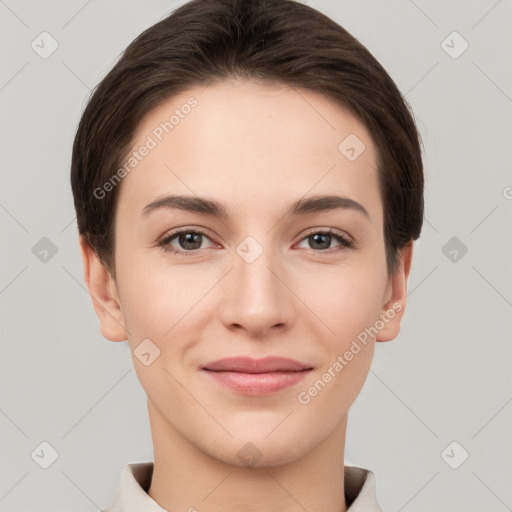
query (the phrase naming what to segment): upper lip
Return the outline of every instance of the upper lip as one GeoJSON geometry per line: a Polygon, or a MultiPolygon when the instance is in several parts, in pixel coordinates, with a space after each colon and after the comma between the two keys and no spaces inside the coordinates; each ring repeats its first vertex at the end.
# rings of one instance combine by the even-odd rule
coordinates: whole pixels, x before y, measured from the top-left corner
{"type": "Polygon", "coordinates": [[[261,359],[254,359],[247,357],[234,357],[221,359],[207,364],[202,369],[217,371],[230,371],[248,373],[265,373],[285,371],[300,371],[313,368],[311,366],[289,358],[269,356],[261,359]]]}

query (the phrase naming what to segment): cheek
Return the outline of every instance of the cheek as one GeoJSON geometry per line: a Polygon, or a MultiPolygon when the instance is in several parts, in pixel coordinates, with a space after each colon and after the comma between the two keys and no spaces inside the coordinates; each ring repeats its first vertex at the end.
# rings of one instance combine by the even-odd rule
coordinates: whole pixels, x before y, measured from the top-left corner
{"type": "Polygon", "coordinates": [[[335,348],[340,349],[367,327],[375,322],[379,315],[384,284],[381,274],[376,265],[372,268],[341,267],[335,268],[328,272],[318,272],[313,280],[302,285],[300,295],[307,298],[306,303],[311,309],[322,321],[329,334],[327,339],[333,340],[329,343],[335,348]]]}
{"type": "Polygon", "coordinates": [[[124,318],[129,332],[130,343],[133,349],[145,338],[151,339],[162,350],[168,351],[173,347],[178,348],[175,341],[191,334],[198,317],[206,316],[204,309],[208,300],[203,300],[210,289],[218,280],[215,275],[204,275],[195,270],[193,265],[187,266],[175,266],[165,265],[165,257],[152,258],[141,255],[125,259],[124,265],[120,269],[120,278],[123,284],[121,298],[124,318]]]}
{"type": "Polygon", "coordinates": [[[182,395],[179,387],[173,377],[182,382],[182,371],[179,361],[186,342],[186,336],[191,333],[191,321],[196,310],[200,310],[200,304],[193,308],[201,296],[195,286],[179,269],[161,269],[156,263],[149,264],[149,260],[133,257],[125,260],[125,265],[119,273],[123,283],[121,300],[123,307],[123,314],[129,333],[128,339],[134,367],[139,380],[147,395],[157,407],[179,408],[182,395]],[[144,360],[143,353],[149,353],[148,359],[144,360]]]}
{"type": "Polygon", "coordinates": [[[320,291],[317,287],[310,290],[311,307],[322,321],[313,320],[318,327],[316,332],[319,343],[316,349],[323,352],[322,365],[307,383],[298,390],[303,393],[302,398],[298,396],[300,404],[310,403],[320,416],[325,417],[324,412],[336,404],[336,410],[329,421],[331,428],[339,419],[339,414],[348,409],[360,392],[367,377],[372,359],[375,345],[374,338],[375,334],[371,329],[378,317],[379,306],[378,293],[370,284],[363,286],[361,280],[352,273],[350,278],[343,279],[342,273],[338,273],[338,282],[333,283],[334,279],[325,280],[326,286],[320,291]]]}
{"type": "Polygon", "coordinates": [[[309,298],[308,305],[322,321],[315,318],[318,328],[317,334],[322,341],[322,349],[325,353],[322,367],[313,381],[308,383],[313,394],[323,395],[315,400],[317,407],[327,407],[332,403],[340,404],[340,410],[347,409],[359,393],[367,376],[372,360],[375,344],[374,340],[375,332],[372,328],[379,317],[382,288],[385,284],[378,266],[359,268],[353,267],[339,268],[330,275],[317,274],[315,281],[316,286],[303,286],[303,295],[309,298]]]}

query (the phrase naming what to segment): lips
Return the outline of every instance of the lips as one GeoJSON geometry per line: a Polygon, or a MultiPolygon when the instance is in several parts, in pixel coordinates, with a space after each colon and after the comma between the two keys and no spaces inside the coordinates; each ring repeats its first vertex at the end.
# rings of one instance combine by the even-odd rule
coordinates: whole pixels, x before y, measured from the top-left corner
{"type": "Polygon", "coordinates": [[[254,359],[247,357],[235,357],[222,359],[209,363],[203,367],[204,370],[217,371],[238,372],[254,374],[261,373],[284,372],[295,372],[312,369],[311,366],[289,358],[269,356],[261,359],[254,359]]]}
{"type": "Polygon", "coordinates": [[[207,376],[235,393],[249,396],[262,397],[298,385],[313,368],[309,365],[287,358],[269,356],[262,359],[254,359],[247,357],[226,358],[209,363],[202,369],[207,376]]]}

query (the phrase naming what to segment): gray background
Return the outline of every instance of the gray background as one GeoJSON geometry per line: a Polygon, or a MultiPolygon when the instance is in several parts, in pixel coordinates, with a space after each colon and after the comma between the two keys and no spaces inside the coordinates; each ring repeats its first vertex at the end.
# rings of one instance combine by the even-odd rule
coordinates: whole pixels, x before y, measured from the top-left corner
{"type": "MultiPolygon", "coordinates": [[[[378,500],[385,511],[512,511],[512,370],[512,178],[510,158],[512,127],[511,0],[451,1],[308,0],[308,4],[331,16],[365,44],[390,73],[414,110],[425,148],[426,216],[422,235],[416,245],[409,285],[407,309],[397,340],[378,344],[366,385],[350,411],[345,462],[375,471],[378,500]],[[466,40],[470,47],[456,58],[466,40]],[[470,456],[455,469],[462,459],[465,450],[470,456]]],[[[108,506],[118,485],[122,467],[129,462],[152,460],[152,447],[144,393],[133,370],[127,343],[112,343],[103,338],[84,282],[69,177],[71,148],[76,126],[88,95],[135,36],[184,2],[161,1],[30,1],[0,0],[1,68],[0,86],[1,122],[1,172],[0,217],[2,248],[0,283],[1,323],[0,420],[0,511],[91,511],[108,506]],[[44,60],[30,45],[45,30],[58,42],[58,49],[44,60]],[[35,454],[45,440],[58,454],[57,460],[45,470],[35,454]],[[47,247],[49,238],[57,251],[41,262],[41,247],[47,247]]]]}

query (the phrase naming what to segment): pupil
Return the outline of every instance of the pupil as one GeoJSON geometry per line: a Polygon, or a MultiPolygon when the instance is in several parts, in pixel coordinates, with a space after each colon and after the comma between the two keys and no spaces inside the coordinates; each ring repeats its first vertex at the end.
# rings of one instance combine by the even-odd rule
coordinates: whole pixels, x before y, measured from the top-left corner
{"type": "Polygon", "coordinates": [[[181,236],[180,244],[185,248],[191,249],[195,249],[197,247],[190,247],[186,245],[188,244],[192,244],[196,243],[197,245],[197,240],[193,241],[202,235],[198,234],[190,233],[185,233],[187,234],[181,236]]]}
{"type": "MultiPolygon", "coordinates": [[[[317,234],[313,235],[313,238],[316,244],[318,241],[318,237],[325,238],[323,239],[328,239],[331,237],[328,235],[320,234],[317,234]]],[[[327,243],[327,247],[320,247],[323,248],[328,248],[329,244],[330,243],[327,243]]],[[[322,244],[321,240],[320,242],[319,241],[320,245],[322,244]]],[[[324,240],[324,244],[325,246],[325,242],[324,240]]]]}

